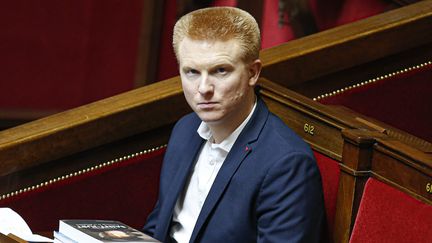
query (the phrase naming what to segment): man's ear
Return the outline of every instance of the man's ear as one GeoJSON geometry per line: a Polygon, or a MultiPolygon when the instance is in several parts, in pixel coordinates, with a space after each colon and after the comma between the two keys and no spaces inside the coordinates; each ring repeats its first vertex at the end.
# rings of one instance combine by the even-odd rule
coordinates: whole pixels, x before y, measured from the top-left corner
{"type": "Polygon", "coordinates": [[[262,68],[262,64],[260,59],[257,59],[255,60],[249,64],[249,85],[251,86],[255,86],[257,82],[262,68]]]}

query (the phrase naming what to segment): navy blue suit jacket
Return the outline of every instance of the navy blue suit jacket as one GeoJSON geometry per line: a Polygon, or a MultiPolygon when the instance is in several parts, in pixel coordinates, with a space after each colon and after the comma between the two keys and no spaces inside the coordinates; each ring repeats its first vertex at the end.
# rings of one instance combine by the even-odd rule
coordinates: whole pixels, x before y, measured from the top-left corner
{"type": "MultiPolygon", "coordinates": [[[[276,116],[269,112],[263,101],[258,98],[258,104],[250,120],[236,141],[223,164],[205,201],[192,234],[190,242],[234,243],[253,242],[319,242],[324,225],[325,219],[321,180],[317,166],[310,148],[276,116]]],[[[204,140],[196,132],[201,120],[193,113],[182,118],[174,127],[165,156],[161,173],[159,197],[156,207],[150,215],[144,228],[145,232],[164,242],[168,242],[174,206],[179,196],[184,189],[204,140]]]]}

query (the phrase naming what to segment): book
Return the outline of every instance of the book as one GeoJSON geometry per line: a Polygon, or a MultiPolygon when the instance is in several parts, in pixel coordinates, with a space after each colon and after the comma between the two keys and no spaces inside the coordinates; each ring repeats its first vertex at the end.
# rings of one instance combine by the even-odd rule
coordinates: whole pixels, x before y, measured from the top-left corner
{"type": "Polygon", "coordinates": [[[105,220],[60,220],[59,225],[59,230],[56,239],[60,242],[71,242],[100,243],[123,242],[135,243],[150,242],[160,242],[155,239],[119,221],[105,220]],[[63,241],[60,239],[60,235],[65,237],[63,239],[69,239],[72,241],[63,241]]]}
{"type": "Polygon", "coordinates": [[[61,233],[57,231],[54,231],[54,243],[78,243],[78,242],[73,240],[61,233]]]}
{"type": "Polygon", "coordinates": [[[25,221],[18,213],[13,210],[9,208],[5,208],[1,207],[0,210],[0,233],[6,236],[10,236],[13,235],[19,238],[29,242],[53,242],[53,240],[43,236],[37,234],[33,234],[33,233],[28,225],[25,221]]]}

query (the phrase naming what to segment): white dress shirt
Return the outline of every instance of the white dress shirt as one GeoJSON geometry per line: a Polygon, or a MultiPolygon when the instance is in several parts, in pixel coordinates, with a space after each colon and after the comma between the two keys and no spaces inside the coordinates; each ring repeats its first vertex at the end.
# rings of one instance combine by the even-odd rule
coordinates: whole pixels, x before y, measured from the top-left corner
{"type": "Polygon", "coordinates": [[[191,175],[182,194],[179,197],[174,208],[173,219],[173,226],[170,231],[171,237],[179,243],[184,243],[189,242],[195,225],[205,200],[220,169],[224,161],[237,138],[250,119],[256,107],[256,101],[252,110],[246,119],[225,139],[220,144],[215,144],[211,131],[206,123],[202,122],[196,132],[204,139],[207,140],[202,147],[191,175]]]}

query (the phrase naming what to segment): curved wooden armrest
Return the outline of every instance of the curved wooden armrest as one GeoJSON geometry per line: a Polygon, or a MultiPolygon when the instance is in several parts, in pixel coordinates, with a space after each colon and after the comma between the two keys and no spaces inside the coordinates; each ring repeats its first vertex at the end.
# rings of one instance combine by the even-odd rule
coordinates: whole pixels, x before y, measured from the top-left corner
{"type": "Polygon", "coordinates": [[[124,138],[173,123],[190,110],[184,100],[180,83],[178,77],[150,85],[57,114],[0,132],[0,177],[53,160],[76,153],[124,138]]]}

